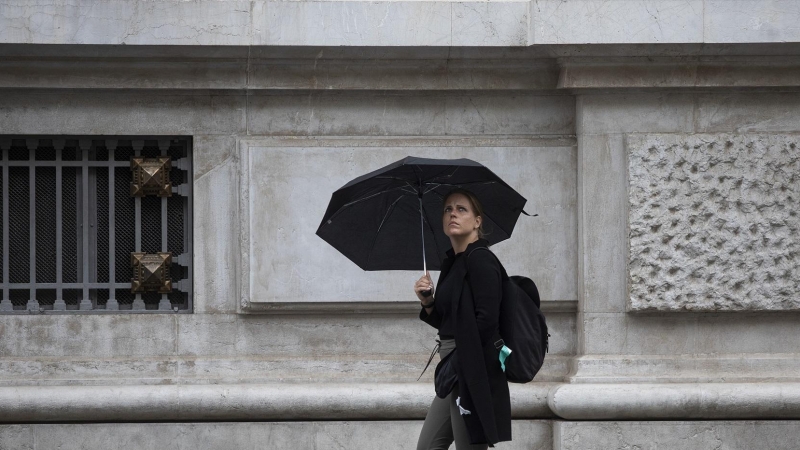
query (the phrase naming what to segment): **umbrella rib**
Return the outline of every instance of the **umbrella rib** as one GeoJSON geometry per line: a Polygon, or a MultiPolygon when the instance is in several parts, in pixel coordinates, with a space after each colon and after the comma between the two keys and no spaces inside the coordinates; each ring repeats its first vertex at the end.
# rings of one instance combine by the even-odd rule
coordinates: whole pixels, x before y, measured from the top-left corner
{"type": "Polygon", "coordinates": [[[330,221],[337,217],[341,213],[347,208],[356,204],[373,198],[380,195],[393,191],[398,190],[402,190],[409,193],[416,195],[416,192],[410,192],[406,190],[407,186],[400,186],[393,188],[389,189],[379,192],[373,194],[347,203],[343,205],[328,219],[330,221]]]}
{"type": "MultiPolygon", "coordinates": [[[[439,249],[439,245],[436,233],[431,224],[429,220],[427,220],[427,212],[426,214],[425,209],[424,205],[422,206],[423,212],[423,216],[426,220],[423,222],[427,223],[430,230],[433,236],[434,241],[435,245],[435,248],[439,249]]],[[[438,258],[438,253],[437,256],[438,258]]]]}
{"type": "Polygon", "coordinates": [[[394,210],[395,206],[404,196],[404,194],[398,197],[389,207],[380,224],[378,229],[375,234],[372,240],[370,247],[370,251],[367,258],[366,265],[369,266],[372,254],[375,247],[375,243],[381,231],[383,226],[387,219],[391,214],[394,210]]]}

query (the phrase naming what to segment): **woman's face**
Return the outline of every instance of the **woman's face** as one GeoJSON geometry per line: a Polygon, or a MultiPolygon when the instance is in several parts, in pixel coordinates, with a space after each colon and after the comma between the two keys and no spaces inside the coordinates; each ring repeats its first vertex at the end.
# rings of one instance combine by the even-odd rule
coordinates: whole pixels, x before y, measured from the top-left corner
{"type": "Polygon", "coordinates": [[[473,233],[477,236],[482,217],[474,215],[474,211],[468,199],[465,195],[456,193],[448,197],[444,205],[443,216],[442,220],[444,232],[448,237],[467,236],[473,233]]]}

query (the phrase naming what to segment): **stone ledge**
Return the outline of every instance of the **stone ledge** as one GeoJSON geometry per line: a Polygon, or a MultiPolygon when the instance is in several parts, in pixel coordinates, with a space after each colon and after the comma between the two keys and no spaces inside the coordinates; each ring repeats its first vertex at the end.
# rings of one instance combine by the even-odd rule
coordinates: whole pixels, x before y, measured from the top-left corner
{"type": "MultiPolygon", "coordinates": [[[[418,302],[414,301],[407,302],[402,302],[251,302],[249,308],[242,308],[241,313],[247,313],[304,315],[323,314],[383,314],[418,315],[420,308],[418,302]]],[[[575,313],[578,309],[578,300],[541,300],[541,310],[545,313],[575,313]]]]}
{"type": "Polygon", "coordinates": [[[707,383],[703,384],[574,384],[557,386],[550,391],[548,405],[557,416],[569,420],[645,420],[700,419],[716,420],[727,419],[754,419],[767,417],[773,419],[800,419],[800,383],[707,383]]]}
{"type": "MultiPolygon", "coordinates": [[[[376,420],[423,419],[434,394],[433,386],[429,383],[275,384],[252,385],[73,386],[0,387],[0,423],[51,422],[79,421],[84,422],[131,421],[262,420],[376,420]]],[[[512,385],[512,414],[514,418],[547,418],[552,417],[547,405],[547,395],[554,383],[531,383],[526,385],[512,385]]]]}

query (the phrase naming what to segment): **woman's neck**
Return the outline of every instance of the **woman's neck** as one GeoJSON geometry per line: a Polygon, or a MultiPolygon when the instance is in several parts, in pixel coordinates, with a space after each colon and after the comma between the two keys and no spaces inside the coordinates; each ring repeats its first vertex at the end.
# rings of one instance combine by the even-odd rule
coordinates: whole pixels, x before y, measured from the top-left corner
{"type": "Polygon", "coordinates": [[[469,244],[475,242],[480,238],[476,233],[465,236],[451,236],[450,239],[454,254],[458,254],[464,252],[469,244]]]}

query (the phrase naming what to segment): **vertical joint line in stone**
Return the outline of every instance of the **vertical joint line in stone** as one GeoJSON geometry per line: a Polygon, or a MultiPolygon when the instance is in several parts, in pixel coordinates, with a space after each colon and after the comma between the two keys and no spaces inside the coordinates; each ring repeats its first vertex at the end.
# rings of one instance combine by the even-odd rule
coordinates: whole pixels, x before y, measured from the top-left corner
{"type": "MultiPolygon", "coordinates": [[[[135,252],[141,252],[141,197],[134,197],[135,207],[135,252]]],[[[138,310],[136,309],[144,310],[145,306],[141,294],[137,292],[131,309],[138,310]]],[[[134,156],[138,157],[141,156],[141,151],[144,145],[144,142],[140,140],[133,140],[132,144],[134,151],[134,156]]]]}
{"type": "Polygon", "coordinates": [[[56,185],[55,189],[56,199],[56,230],[55,234],[56,244],[56,282],[57,286],[56,293],[56,298],[53,309],[56,310],[66,310],[66,307],[63,295],[63,248],[63,239],[62,235],[63,225],[62,221],[63,209],[63,197],[62,193],[63,185],[63,167],[62,163],[63,157],[62,153],[65,145],[65,140],[55,140],[53,142],[56,154],[56,185]]]}
{"type": "Polygon", "coordinates": [[[115,263],[116,259],[115,250],[115,176],[116,165],[114,165],[116,148],[118,144],[118,140],[106,140],[106,147],[108,150],[108,158],[109,162],[108,171],[108,186],[109,194],[108,217],[109,274],[109,298],[106,304],[106,310],[119,310],[119,305],[115,297],[115,291],[116,273],[115,263]]]}
{"type": "Polygon", "coordinates": [[[0,311],[7,311],[14,310],[10,300],[9,279],[9,201],[8,188],[9,170],[8,163],[10,144],[10,140],[3,140],[0,144],[0,148],[2,151],[2,159],[3,163],[2,170],[2,194],[3,198],[2,211],[3,224],[2,228],[3,250],[3,269],[2,273],[3,291],[3,297],[0,303],[0,311]]]}
{"type": "Polygon", "coordinates": [[[26,139],[26,146],[29,158],[29,251],[29,281],[30,285],[29,294],[29,299],[25,309],[32,311],[38,311],[39,305],[36,296],[36,230],[37,226],[36,221],[36,203],[35,199],[36,193],[36,177],[35,154],[39,144],[38,139],[26,139]]]}
{"type": "MultiPolygon", "coordinates": [[[[168,211],[168,197],[161,197],[161,252],[168,252],[168,223],[167,219],[168,211]]],[[[171,306],[169,300],[168,294],[162,293],[161,299],[159,303],[159,310],[170,310],[171,306]]],[[[167,156],[167,152],[169,147],[169,140],[158,139],[158,144],[161,156],[167,156]]]]}
{"type": "Polygon", "coordinates": [[[89,295],[89,263],[90,259],[89,254],[89,188],[89,150],[92,144],[91,140],[79,140],[79,147],[81,151],[83,164],[82,167],[82,178],[81,182],[82,194],[82,251],[83,249],[82,266],[83,282],[82,299],[80,305],[80,310],[92,310],[92,304],[89,295]]]}

